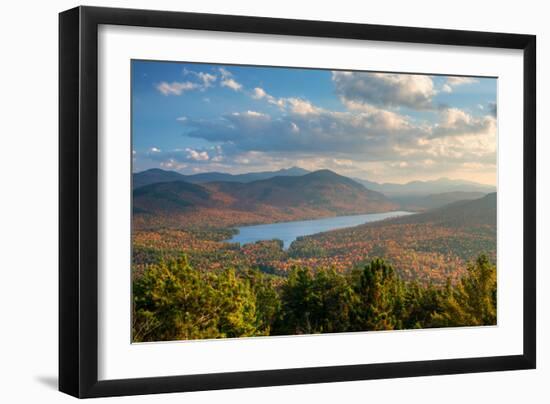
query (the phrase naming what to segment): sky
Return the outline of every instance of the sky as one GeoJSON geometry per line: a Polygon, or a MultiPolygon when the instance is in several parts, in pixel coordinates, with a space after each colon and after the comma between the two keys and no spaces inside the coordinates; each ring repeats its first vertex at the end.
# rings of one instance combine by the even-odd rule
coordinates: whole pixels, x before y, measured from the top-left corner
{"type": "Polygon", "coordinates": [[[405,183],[414,180],[429,180],[443,177],[468,180],[492,185],[496,184],[496,146],[497,136],[496,105],[497,79],[491,78],[369,72],[150,61],[133,60],[132,65],[132,148],[134,173],[155,167],[187,174],[214,171],[232,173],[268,171],[295,166],[310,170],[329,169],[343,175],[379,182],[405,183]]]}

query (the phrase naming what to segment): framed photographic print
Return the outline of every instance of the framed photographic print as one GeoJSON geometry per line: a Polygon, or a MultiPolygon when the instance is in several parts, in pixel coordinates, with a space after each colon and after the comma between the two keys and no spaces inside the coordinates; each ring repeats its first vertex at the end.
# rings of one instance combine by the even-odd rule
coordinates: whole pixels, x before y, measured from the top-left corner
{"type": "Polygon", "coordinates": [[[535,368],[535,126],[535,36],[525,35],[188,13],[80,7],[60,13],[60,390],[78,398],[523,369],[535,368]]]}

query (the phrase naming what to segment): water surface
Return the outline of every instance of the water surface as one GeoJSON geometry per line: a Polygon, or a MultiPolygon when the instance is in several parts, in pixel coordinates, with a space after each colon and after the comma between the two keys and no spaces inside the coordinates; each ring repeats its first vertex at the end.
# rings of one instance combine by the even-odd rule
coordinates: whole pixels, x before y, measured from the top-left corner
{"type": "Polygon", "coordinates": [[[398,211],[380,213],[331,217],[312,220],[306,220],[274,223],[239,227],[239,232],[226,242],[238,242],[242,244],[251,243],[262,240],[267,240],[278,239],[283,241],[284,245],[284,249],[287,249],[294,240],[299,237],[327,231],[360,225],[366,223],[373,222],[389,218],[412,214],[413,212],[398,211]]]}

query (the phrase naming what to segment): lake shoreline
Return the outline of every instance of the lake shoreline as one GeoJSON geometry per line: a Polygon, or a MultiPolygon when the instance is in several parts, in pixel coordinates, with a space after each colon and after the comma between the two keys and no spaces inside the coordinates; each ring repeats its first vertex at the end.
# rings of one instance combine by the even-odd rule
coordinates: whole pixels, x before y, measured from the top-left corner
{"type": "Polygon", "coordinates": [[[316,219],[312,219],[242,226],[237,227],[238,233],[231,238],[223,241],[230,243],[239,243],[242,245],[267,240],[281,240],[283,243],[283,249],[286,250],[290,247],[291,243],[299,237],[312,235],[329,231],[358,226],[363,224],[376,222],[400,216],[415,214],[417,212],[399,211],[392,211],[388,212],[352,215],[327,217],[316,219]]]}

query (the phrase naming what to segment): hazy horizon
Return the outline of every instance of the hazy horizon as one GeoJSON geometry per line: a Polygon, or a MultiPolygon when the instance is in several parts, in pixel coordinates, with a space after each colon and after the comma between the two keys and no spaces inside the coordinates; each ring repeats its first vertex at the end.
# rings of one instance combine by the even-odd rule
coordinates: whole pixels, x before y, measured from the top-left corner
{"type": "Polygon", "coordinates": [[[214,171],[235,174],[277,170],[297,167],[312,171],[328,169],[341,175],[382,183],[405,183],[446,178],[496,186],[496,79],[490,78],[333,71],[325,70],[146,61],[132,61],[132,113],[133,172],[156,168],[175,171],[187,175],[214,171]]]}
{"type": "Polygon", "coordinates": [[[141,170],[134,170],[132,174],[136,174],[153,169],[160,169],[166,171],[176,172],[183,175],[191,175],[213,173],[227,174],[236,175],[257,173],[266,172],[274,172],[283,170],[298,169],[302,169],[310,172],[325,170],[329,170],[343,176],[374,182],[381,184],[390,184],[388,183],[403,185],[411,182],[420,181],[425,181],[423,182],[440,180],[461,181],[469,181],[474,182],[480,185],[492,186],[496,186],[496,184],[491,184],[468,180],[463,178],[452,178],[444,176],[442,177],[436,177],[429,179],[423,179],[419,180],[415,179],[402,182],[393,181],[389,182],[380,182],[359,176],[351,177],[348,175],[341,173],[336,170],[329,168],[319,168],[315,170],[308,170],[302,167],[296,166],[290,166],[272,170],[242,171],[235,172],[217,171],[206,171],[185,173],[180,171],[159,167],[152,167],[141,170]]]}

